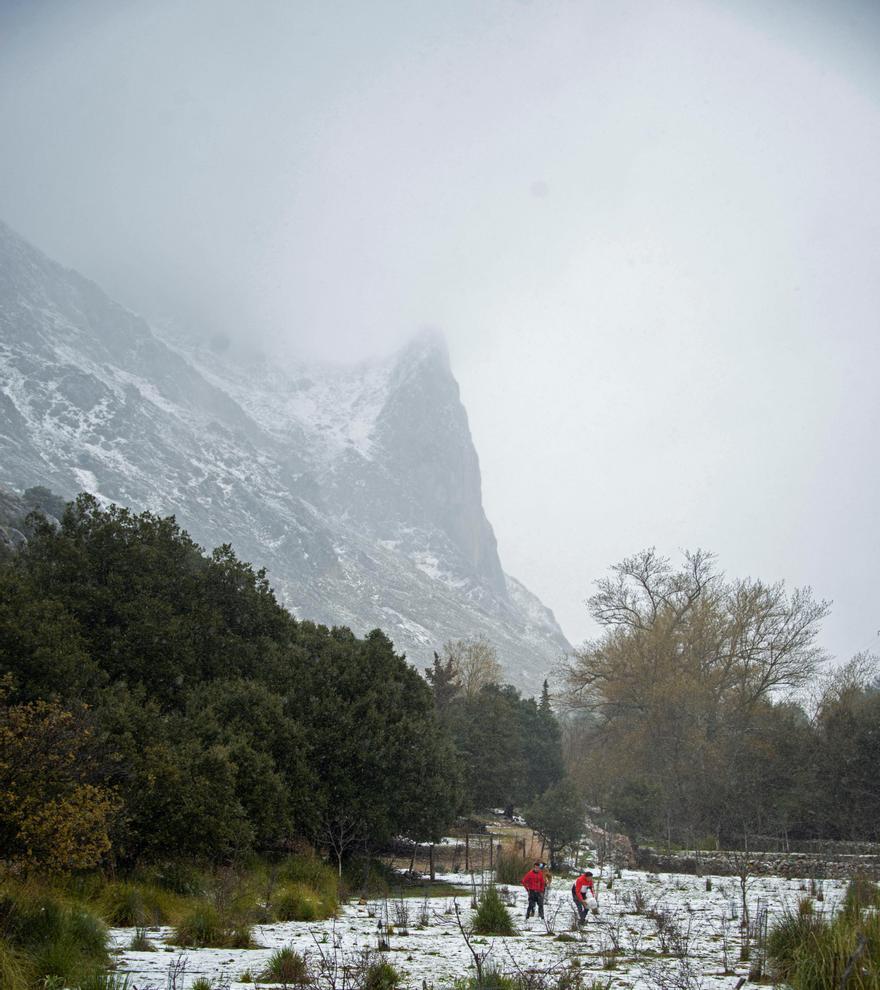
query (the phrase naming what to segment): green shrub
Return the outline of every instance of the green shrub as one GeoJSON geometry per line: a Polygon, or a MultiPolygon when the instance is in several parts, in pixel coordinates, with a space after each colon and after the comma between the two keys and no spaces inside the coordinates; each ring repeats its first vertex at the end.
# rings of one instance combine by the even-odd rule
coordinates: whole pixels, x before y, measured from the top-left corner
{"type": "Polygon", "coordinates": [[[798,957],[804,947],[815,935],[818,930],[827,927],[827,922],[821,915],[817,915],[810,911],[801,910],[800,905],[797,914],[788,913],[769,931],[767,942],[767,955],[772,960],[774,972],[780,979],[787,980],[798,957]]]}
{"type": "Polygon", "coordinates": [[[519,885],[523,877],[532,865],[533,861],[510,850],[503,850],[497,857],[495,868],[495,879],[497,883],[512,885],[519,885]]]}
{"type": "Polygon", "coordinates": [[[107,964],[107,932],[99,919],[80,907],[70,906],[58,895],[33,888],[10,885],[0,895],[0,930],[3,934],[5,966],[10,972],[9,983],[15,984],[15,971],[29,973],[31,979],[41,984],[56,982],[73,987],[77,980],[107,964]]]}
{"type": "Polygon", "coordinates": [[[138,928],[135,934],[128,945],[129,951],[146,952],[154,952],[158,950],[153,943],[147,936],[145,929],[138,928]]]}
{"type": "Polygon", "coordinates": [[[473,930],[475,934],[508,936],[516,934],[516,930],[509,912],[501,899],[497,889],[494,885],[490,885],[481,896],[473,922],[473,930]]]}
{"type": "Polygon", "coordinates": [[[844,973],[851,967],[845,990],[880,990],[880,915],[875,913],[863,918],[849,910],[844,910],[831,921],[816,915],[798,915],[785,917],[769,934],[767,950],[774,976],[796,990],[821,990],[842,985],[844,973]]]}
{"type": "Polygon", "coordinates": [[[224,947],[226,935],[219,913],[212,905],[202,902],[193,907],[182,919],[174,930],[171,941],[176,945],[190,947],[224,947]]]}
{"type": "Polygon", "coordinates": [[[212,990],[212,985],[210,979],[206,977],[199,977],[192,982],[190,990],[212,990]]]}
{"type": "Polygon", "coordinates": [[[453,990],[525,990],[515,978],[506,975],[501,971],[487,966],[483,971],[482,979],[475,976],[471,977],[460,978],[453,983],[453,990]]]}
{"type": "Polygon", "coordinates": [[[175,928],[169,940],[171,944],[188,947],[241,948],[255,948],[250,924],[239,918],[222,917],[216,908],[207,902],[197,902],[175,928]]]}
{"type": "Polygon", "coordinates": [[[370,963],[365,974],[363,986],[365,990],[396,990],[400,985],[402,977],[398,970],[389,963],[380,960],[370,963]]]}
{"type": "Polygon", "coordinates": [[[331,915],[332,911],[326,911],[319,894],[306,884],[302,883],[295,883],[283,888],[274,898],[272,912],[275,919],[280,922],[293,921],[312,921],[322,919],[331,915]]]}
{"type": "Polygon", "coordinates": [[[297,986],[307,984],[312,980],[305,958],[291,947],[283,947],[272,954],[267,962],[265,969],[260,973],[257,979],[261,981],[297,986]]]}
{"type": "Polygon", "coordinates": [[[79,907],[75,907],[68,910],[66,925],[67,936],[79,949],[83,954],[90,958],[101,959],[106,956],[107,948],[107,931],[102,921],[89,912],[79,907]]]}
{"type": "Polygon", "coordinates": [[[315,892],[323,905],[324,917],[328,917],[336,911],[339,901],[339,883],[337,871],[313,855],[298,855],[289,857],[280,867],[278,873],[279,879],[288,883],[303,885],[315,892]]]}
{"type": "Polygon", "coordinates": [[[102,904],[104,916],[110,925],[118,927],[132,927],[143,926],[148,922],[147,910],[141,888],[129,883],[110,884],[104,892],[102,899],[102,904]]]}

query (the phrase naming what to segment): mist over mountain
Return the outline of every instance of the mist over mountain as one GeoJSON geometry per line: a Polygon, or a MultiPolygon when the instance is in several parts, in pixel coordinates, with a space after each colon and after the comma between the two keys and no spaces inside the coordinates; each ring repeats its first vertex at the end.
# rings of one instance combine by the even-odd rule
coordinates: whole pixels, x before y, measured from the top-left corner
{"type": "Polygon", "coordinates": [[[43,484],[69,497],[82,489],[134,509],[174,515],[205,547],[231,542],[240,556],[266,568],[281,600],[297,615],[363,632],[378,626],[420,667],[448,639],[483,634],[496,645],[508,679],[532,693],[568,645],[550,610],[502,568],[494,533],[483,509],[479,463],[442,336],[425,332],[390,358],[347,367],[279,363],[223,348],[212,335],[153,327],[106,296],[94,283],[52,261],[0,224],[0,481],[18,489],[43,484]]]}

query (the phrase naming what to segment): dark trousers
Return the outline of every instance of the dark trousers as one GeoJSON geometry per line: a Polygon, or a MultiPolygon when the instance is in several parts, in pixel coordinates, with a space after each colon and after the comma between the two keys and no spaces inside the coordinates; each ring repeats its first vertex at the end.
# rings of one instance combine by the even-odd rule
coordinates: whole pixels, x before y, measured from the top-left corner
{"type": "Polygon", "coordinates": [[[580,923],[583,923],[586,919],[588,915],[588,910],[585,903],[578,897],[574,884],[571,889],[572,891],[572,896],[577,909],[580,923]]]}
{"type": "Polygon", "coordinates": [[[537,906],[539,918],[544,919],[544,896],[543,892],[528,890],[528,906],[525,919],[529,919],[533,914],[537,906]]]}

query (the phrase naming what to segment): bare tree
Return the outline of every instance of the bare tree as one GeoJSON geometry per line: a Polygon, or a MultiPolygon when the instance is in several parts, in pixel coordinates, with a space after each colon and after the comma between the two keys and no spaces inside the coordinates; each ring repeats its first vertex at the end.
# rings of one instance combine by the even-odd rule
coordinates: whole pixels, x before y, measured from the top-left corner
{"type": "Polygon", "coordinates": [[[452,665],[464,696],[471,699],[486,685],[500,682],[502,670],[497,658],[497,649],[484,636],[450,641],[443,646],[443,658],[452,665]]]}
{"type": "Polygon", "coordinates": [[[750,734],[757,720],[788,691],[812,681],[824,656],[814,641],[830,605],[814,599],[808,588],[788,591],[782,582],[771,584],[751,579],[728,581],[706,551],[687,552],[680,567],[651,549],[622,561],[600,582],[588,605],[604,634],[575,651],[562,667],[563,702],[589,717],[579,776],[597,791],[603,786],[625,796],[633,815],[650,814],[650,819],[635,824],[651,834],[698,826],[720,832],[735,805],[737,773],[750,772],[750,734]]]}

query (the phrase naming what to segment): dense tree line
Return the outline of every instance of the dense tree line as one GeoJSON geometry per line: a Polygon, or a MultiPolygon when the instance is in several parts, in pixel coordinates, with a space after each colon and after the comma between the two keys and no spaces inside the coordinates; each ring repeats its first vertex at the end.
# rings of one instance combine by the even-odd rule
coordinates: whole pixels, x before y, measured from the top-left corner
{"type": "Polygon", "coordinates": [[[514,807],[528,804],[558,781],[563,775],[560,726],[551,708],[546,681],[540,701],[522,697],[515,687],[498,684],[500,672],[492,647],[482,639],[447,643],[442,656],[435,654],[433,666],[425,671],[433,690],[438,717],[453,739],[462,769],[465,806],[471,808],[501,808],[511,814],[514,807]]]}
{"type": "Polygon", "coordinates": [[[574,654],[564,672],[567,700],[573,712],[568,741],[568,763],[594,805],[601,806],[637,835],[686,843],[713,836],[720,844],[748,842],[750,837],[880,839],[880,795],[872,768],[880,765],[880,694],[859,664],[843,670],[809,709],[802,703],[806,687],[816,684],[823,656],[814,642],[828,606],[803,589],[788,592],[783,585],[750,580],[730,581],[716,569],[712,556],[702,553],[687,554],[682,568],[648,550],[615,566],[589,602],[593,616],[605,628],[602,636],[574,654]]]}
{"type": "MultiPolygon", "coordinates": [[[[174,855],[221,859],[249,849],[279,848],[303,836],[341,856],[352,846],[402,833],[427,841],[441,836],[459,806],[458,766],[451,742],[437,720],[430,688],[379,630],[360,640],[348,630],[298,622],[276,603],[264,574],[239,561],[227,545],[207,557],[173,521],[114,507],[105,510],[85,495],[64,512],[60,527],[35,519],[27,546],[0,568],[0,836],[5,856],[35,855],[32,835],[65,828],[106,837],[117,862],[174,855]],[[53,799],[38,808],[38,792],[53,799]]],[[[100,837],[90,848],[103,853],[100,837]]],[[[72,854],[67,865],[83,865],[72,854]]]]}
{"type": "Polygon", "coordinates": [[[495,654],[485,640],[461,641],[445,661],[446,683],[427,683],[378,629],[361,639],[349,631],[296,620],[276,602],[264,573],[239,560],[229,545],[206,555],[173,520],[101,505],[84,494],[60,513],[60,524],[34,513],[27,521],[28,544],[0,564],[0,856],[57,869],[80,867],[107,854],[120,864],[178,856],[225,860],[250,850],[282,849],[305,838],[337,858],[403,833],[420,841],[437,841],[461,810],[528,802],[561,774],[560,732],[546,694],[540,704],[496,683],[500,667],[482,662],[495,654]]]}

